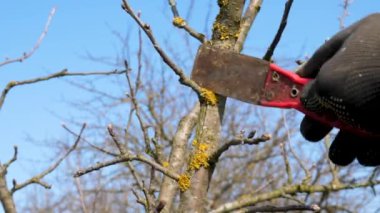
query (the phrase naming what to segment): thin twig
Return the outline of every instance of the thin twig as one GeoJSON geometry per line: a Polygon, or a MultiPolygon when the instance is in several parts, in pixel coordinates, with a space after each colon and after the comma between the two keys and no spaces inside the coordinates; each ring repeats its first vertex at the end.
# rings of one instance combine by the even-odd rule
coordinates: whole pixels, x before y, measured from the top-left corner
{"type": "Polygon", "coordinates": [[[49,174],[56,169],[67,156],[73,151],[74,151],[81,140],[82,135],[86,127],[86,123],[85,122],[82,126],[77,138],[75,142],[67,152],[52,165],[47,169],[41,173],[37,175],[36,175],[23,183],[19,184],[18,185],[16,181],[13,181],[13,186],[11,190],[12,194],[17,191],[31,184],[38,184],[48,189],[52,188],[51,187],[50,185],[41,181],[42,178],[49,174]]]}
{"type": "Polygon", "coordinates": [[[127,153],[126,149],[125,148],[119,141],[113,129],[112,123],[111,125],[110,123],[107,127],[107,129],[109,133],[109,134],[113,140],[113,141],[119,150],[121,154],[123,154],[127,153]]]}
{"type": "Polygon", "coordinates": [[[205,43],[207,41],[204,35],[198,32],[189,26],[187,22],[182,18],[181,17],[178,11],[175,0],[169,0],[169,4],[171,7],[172,12],[174,17],[173,19],[173,23],[176,27],[181,28],[182,28],[187,32],[193,37],[200,41],[201,43],[205,43]]]}
{"type": "Polygon", "coordinates": [[[54,16],[56,12],[56,7],[53,7],[50,12],[46,23],[43,31],[40,35],[37,41],[33,47],[29,52],[24,52],[23,55],[17,58],[11,59],[6,59],[5,61],[1,62],[0,63],[0,67],[5,65],[8,64],[18,62],[22,62],[32,56],[35,52],[40,46],[46,35],[48,33],[49,27],[54,16]]]}
{"type": "Polygon", "coordinates": [[[17,160],[18,152],[18,147],[16,146],[14,146],[14,154],[12,158],[2,166],[6,169],[7,169],[11,164],[17,160]]]}
{"type": "Polygon", "coordinates": [[[81,206],[81,208],[83,212],[84,213],[88,213],[87,208],[85,202],[85,200],[82,188],[81,187],[80,178],[75,178],[75,184],[79,194],[81,206]]]}
{"type": "Polygon", "coordinates": [[[106,167],[120,163],[124,162],[133,161],[139,161],[147,164],[153,167],[157,170],[169,177],[173,178],[174,180],[178,181],[179,177],[180,176],[176,173],[147,158],[143,156],[139,155],[134,155],[124,154],[126,155],[121,155],[111,160],[100,163],[97,163],[96,165],[89,167],[85,169],[78,170],[74,175],[74,177],[79,177],[86,174],[106,167]]]}
{"type": "Polygon", "coordinates": [[[249,138],[237,139],[233,139],[230,141],[224,144],[219,148],[212,154],[210,156],[210,162],[215,163],[217,162],[220,156],[232,146],[248,144],[246,145],[256,145],[262,142],[265,142],[271,139],[271,136],[267,134],[263,134],[261,137],[255,138],[249,138]]]}
{"type": "Polygon", "coordinates": [[[188,86],[194,90],[197,94],[200,94],[201,88],[200,86],[196,84],[196,83],[186,76],[182,69],[176,65],[174,61],[171,60],[169,56],[165,53],[156,40],[149,25],[148,25],[141,20],[134,12],[126,0],[122,0],[123,2],[122,8],[131,16],[144,31],[145,33],[148,37],[156,50],[163,60],[175,73],[179,78],[180,83],[184,85],[188,86]]]}
{"type": "MultiPolygon", "coordinates": [[[[146,153],[153,154],[152,149],[150,143],[150,138],[148,133],[147,126],[144,121],[141,115],[140,108],[140,106],[136,98],[135,88],[133,88],[133,87],[129,72],[127,71],[126,74],[127,81],[129,89],[129,95],[128,95],[132,102],[136,117],[137,117],[139,124],[143,134],[145,145],[145,149],[146,153]]],[[[130,70],[129,69],[129,66],[127,61],[124,61],[125,66],[126,70],[130,70]]]]}
{"type": "Polygon", "coordinates": [[[285,4],[284,12],[282,18],[279,28],[271,44],[268,49],[263,58],[265,60],[270,61],[274,52],[274,51],[280,40],[282,36],[282,34],[287,24],[287,21],[288,17],[293,1],[294,0],[287,0],[287,2],[285,4]]]}
{"type": "Polygon", "coordinates": [[[250,0],[250,2],[247,9],[241,22],[240,31],[238,38],[235,44],[234,49],[236,52],[240,52],[241,48],[242,49],[244,42],[253,23],[256,17],[260,10],[262,4],[262,0],[250,0]]]}
{"type": "Polygon", "coordinates": [[[63,77],[68,76],[79,76],[100,75],[114,75],[123,74],[127,72],[125,71],[118,71],[116,70],[108,72],[68,72],[68,70],[67,69],[63,69],[63,70],[43,77],[39,77],[32,79],[20,81],[13,81],[9,82],[3,90],[0,99],[0,110],[1,110],[8,92],[14,87],[23,85],[36,83],[39,82],[46,81],[51,79],[63,77]]]}
{"type": "Polygon", "coordinates": [[[339,26],[341,30],[345,28],[345,23],[344,23],[346,18],[349,16],[349,12],[348,9],[353,0],[343,0],[342,9],[343,9],[342,14],[338,19],[339,21],[339,26]]]}
{"type": "MultiPolygon", "coordinates": [[[[332,177],[332,179],[331,183],[333,186],[338,185],[340,184],[339,175],[339,168],[333,164],[330,160],[327,160],[328,161],[329,169],[331,173],[332,177]]],[[[327,151],[329,146],[330,146],[331,137],[330,133],[328,134],[327,134],[324,140],[324,144],[326,151],[325,153],[326,159],[328,159],[328,151],[327,151]]]]}
{"type": "MultiPolygon", "coordinates": [[[[89,146],[95,149],[108,155],[110,155],[114,157],[118,156],[118,154],[112,152],[104,149],[93,144],[84,138],[82,136],[82,141],[83,141],[88,144],[89,144],[89,146]]],[[[62,127],[71,134],[77,137],[78,137],[78,134],[73,131],[70,129],[64,124],[63,123],[62,127]]]]}
{"type": "Polygon", "coordinates": [[[284,162],[285,164],[285,168],[287,176],[287,184],[292,184],[293,180],[292,172],[290,164],[287,153],[286,148],[284,143],[280,143],[281,150],[281,154],[283,157],[284,162]]]}
{"type": "Polygon", "coordinates": [[[305,176],[304,181],[308,181],[311,179],[311,175],[309,169],[308,170],[302,161],[293,149],[291,143],[291,133],[289,129],[289,127],[287,123],[286,114],[285,116],[284,110],[282,110],[282,114],[284,125],[285,130],[286,130],[288,142],[288,146],[290,151],[296,160],[297,162],[301,167],[305,174],[305,176]]]}

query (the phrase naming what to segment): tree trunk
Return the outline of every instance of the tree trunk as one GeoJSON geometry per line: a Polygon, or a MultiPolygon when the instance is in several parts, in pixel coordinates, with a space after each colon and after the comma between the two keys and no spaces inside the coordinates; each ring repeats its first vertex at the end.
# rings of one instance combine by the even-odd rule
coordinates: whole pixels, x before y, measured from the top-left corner
{"type": "MultiPolygon", "coordinates": [[[[186,190],[182,190],[180,205],[180,212],[206,212],[207,202],[207,193],[214,169],[214,165],[208,165],[208,162],[204,163],[202,160],[204,156],[213,152],[219,146],[221,127],[225,108],[226,98],[217,95],[217,104],[213,104],[208,101],[201,101],[201,106],[199,118],[197,124],[197,128],[195,140],[193,143],[194,149],[192,153],[192,158],[195,159],[200,158],[194,162],[190,159],[188,167],[188,175],[191,181],[190,187],[186,190]]],[[[218,0],[218,2],[220,9],[213,26],[213,34],[211,43],[214,47],[233,50],[234,45],[239,34],[240,23],[245,0],[218,0]]]]}
{"type": "MultiPolygon", "coordinates": [[[[0,180],[0,200],[4,210],[7,213],[16,213],[16,210],[12,195],[9,190],[8,190],[6,181],[5,172],[0,172],[1,175],[0,180]]],[[[0,167],[0,171],[2,170],[0,167]]],[[[1,168],[1,164],[0,166],[1,168]]]]}

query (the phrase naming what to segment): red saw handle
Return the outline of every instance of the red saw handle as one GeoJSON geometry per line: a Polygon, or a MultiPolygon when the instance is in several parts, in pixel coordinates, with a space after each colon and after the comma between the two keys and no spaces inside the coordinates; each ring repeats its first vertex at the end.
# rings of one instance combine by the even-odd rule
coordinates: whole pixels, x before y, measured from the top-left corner
{"type": "Polygon", "coordinates": [[[367,131],[353,127],[353,126],[327,115],[322,115],[306,110],[300,100],[300,96],[305,85],[313,79],[307,78],[303,78],[291,71],[286,70],[274,64],[270,64],[269,71],[267,75],[264,87],[264,91],[263,96],[260,101],[260,105],[271,107],[282,108],[291,108],[295,109],[316,120],[324,124],[329,126],[334,127],[345,130],[360,136],[369,137],[380,137],[380,135],[375,135],[367,131]]]}

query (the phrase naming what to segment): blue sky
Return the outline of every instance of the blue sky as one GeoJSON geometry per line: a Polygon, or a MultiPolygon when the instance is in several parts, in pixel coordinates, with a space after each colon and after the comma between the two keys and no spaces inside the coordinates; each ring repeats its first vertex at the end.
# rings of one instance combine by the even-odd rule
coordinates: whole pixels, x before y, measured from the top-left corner
{"type": "MultiPolygon", "coordinates": [[[[114,57],[120,50],[120,46],[112,31],[118,31],[123,34],[137,29],[133,21],[121,10],[120,1],[60,0],[35,2],[26,0],[8,0],[0,2],[0,24],[3,28],[0,32],[0,61],[5,57],[17,57],[25,51],[29,51],[35,43],[45,24],[48,15],[52,7],[57,7],[57,11],[47,35],[37,52],[27,61],[0,67],[0,87],[3,88],[10,80],[23,80],[48,74],[67,68],[71,71],[101,71],[110,70],[114,67],[91,61],[85,58],[87,51],[96,56],[114,57]]],[[[31,168],[28,159],[41,155],[35,146],[26,141],[26,136],[30,135],[36,140],[48,140],[52,138],[58,138],[66,133],[61,128],[62,121],[59,117],[79,116],[75,110],[62,100],[72,101],[81,98],[82,94],[62,80],[54,80],[40,84],[18,87],[10,92],[0,113],[0,161],[4,161],[12,155],[13,145],[18,145],[20,153],[20,162],[11,168],[10,175],[21,177],[32,174],[34,170],[25,168],[31,168]]],[[[342,14],[341,0],[323,0],[315,1],[295,0],[284,35],[274,57],[281,64],[281,60],[288,61],[310,56],[314,50],[328,38],[339,30],[339,23],[337,18],[342,14]]],[[[248,38],[245,48],[244,53],[256,56],[262,56],[274,35],[282,15],[284,1],[272,0],[266,0],[248,38]]],[[[131,0],[132,5],[136,11],[141,9],[142,19],[149,23],[160,42],[169,41],[175,43],[183,33],[171,25],[171,14],[167,4],[167,0],[131,0]]],[[[380,11],[380,1],[366,0],[355,0],[349,8],[350,14],[346,20],[346,25],[350,24],[371,13],[380,11]]],[[[203,32],[205,23],[206,8],[213,5],[208,30],[217,12],[216,1],[196,1],[189,24],[196,29],[203,32]]],[[[187,12],[189,5],[186,1],[178,1],[179,12],[184,16],[187,12]]],[[[136,43],[130,42],[128,48],[136,50],[136,43]]],[[[197,42],[192,41],[192,48],[196,50],[197,42]]],[[[134,32],[131,36],[132,41],[137,37],[134,32]]]]}

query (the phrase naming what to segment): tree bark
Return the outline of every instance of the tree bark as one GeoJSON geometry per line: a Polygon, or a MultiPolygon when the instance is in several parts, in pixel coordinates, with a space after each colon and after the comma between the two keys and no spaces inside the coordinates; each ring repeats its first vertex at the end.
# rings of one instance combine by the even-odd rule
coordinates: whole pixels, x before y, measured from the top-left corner
{"type": "MultiPolygon", "coordinates": [[[[218,2],[220,9],[213,26],[213,34],[211,44],[215,47],[225,49],[229,49],[233,51],[234,45],[239,34],[240,24],[245,0],[218,0],[218,2]]],[[[205,101],[201,101],[201,105],[200,114],[197,123],[197,128],[195,140],[198,145],[202,144],[202,150],[207,154],[213,153],[219,144],[221,128],[225,108],[226,98],[217,95],[217,104],[213,105],[205,101]]],[[[207,193],[214,169],[214,165],[201,164],[199,168],[191,169],[191,165],[188,165],[188,169],[191,179],[191,185],[186,191],[181,193],[180,212],[206,212],[207,204],[207,193]]],[[[192,154],[193,158],[199,151],[199,147],[194,147],[192,154]]]]}
{"type": "Polygon", "coordinates": [[[7,186],[6,178],[5,176],[6,172],[4,171],[3,170],[2,166],[0,165],[0,200],[4,210],[7,213],[16,213],[16,210],[12,195],[8,189],[7,186]]]}
{"type": "MultiPolygon", "coordinates": [[[[198,117],[200,108],[199,104],[196,104],[189,114],[182,118],[179,123],[178,128],[173,140],[172,145],[172,149],[170,154],[169,163],[170,169],[175,172],[180,173],[185,164],[186,160],[185,155],[186,157],[187,144],[192,131],[194,130],[195,124],[198,117]]],[[[159,198],[159,205],[163,205],[163,208],[161,212],[171,212],[173,202],[178,189],[178,182],[169,177],[164,176],[163,181],[161,187],[159,198]]]]}

